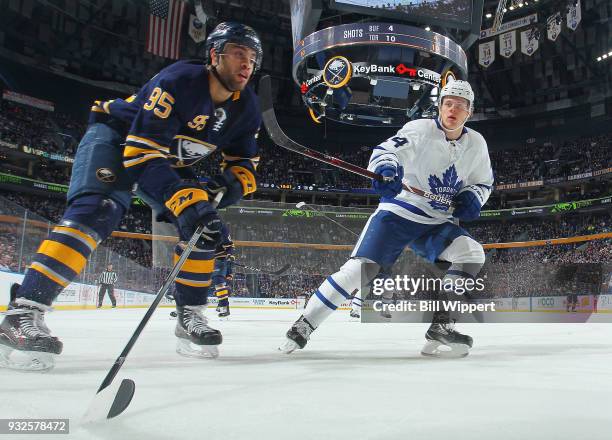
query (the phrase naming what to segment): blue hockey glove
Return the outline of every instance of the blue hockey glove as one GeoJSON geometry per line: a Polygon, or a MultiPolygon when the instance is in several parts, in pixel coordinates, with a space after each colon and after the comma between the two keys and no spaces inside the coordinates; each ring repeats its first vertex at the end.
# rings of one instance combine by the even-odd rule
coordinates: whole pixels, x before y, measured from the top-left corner
{"type": "Polygon", "coordinates": [[[375,191],[385,198],[393,198],[399,194],[402,190],[402,180],[404,173],[402,166],[396,167],[389,164],[382,164],[376,168],[375,173],[382,175],[385,180],[381,181],[373,180],[373,187],[375,191]]]}
{"type": "Polygon", "coordinates": [[[230,179],[225,174],[222,174],[211,177],[210,180],[206,183],[207,187],[207,191],[211,194],[211,198],[214,198],[219,192],[223,192],[224,194],[217,206],[218,209],[224,208],[235,203],[241,199],[243,195],[242,188],[239,182],[234,179],[230,179]]]}
{"type": "Polygon", "coordinates": [[[250,194],[256,191],[257,187],[256,176],[254,171],[248,161],[242,161],[233,164],[227,167],[222,174],[211,177],[207,184],[207,190],[213,197],[217,194],[222,191],[224,194],[217,207],[219,209],[233,204],[240,200],[243,196],[250,194]]]}
{"type": "Polygon", "coordinates": [[[222,237],[222,224],[215,210],[208,200],[208,193],[203,189],[192,184],[179,183],[172,188],[165,204],[166,208],[176,217],[176,223],[179,231],[179,235],[182,240],[189,240],[199,225],[205,225],[204,231],[196,245],[201,248],[208,249],[214,249],[220,241],[222,237]]]}
{"type": "Polygon", "coordinates": [[[467,221],[473,220],[479,217],[482,206],[476,195],[469,191],[463,191],[455,196],[454,200],[456,207],[452,215],[460,220],[467,221]]]}

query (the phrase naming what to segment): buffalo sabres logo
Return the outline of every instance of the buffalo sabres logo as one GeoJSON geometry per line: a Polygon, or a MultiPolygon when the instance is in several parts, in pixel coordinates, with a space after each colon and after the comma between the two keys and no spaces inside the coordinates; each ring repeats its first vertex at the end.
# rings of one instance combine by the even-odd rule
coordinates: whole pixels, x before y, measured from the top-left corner
{"type": "Polygon", "coordinates": [[[216,146],[196,139],[187,137],[187,136],[178,135],[174,138],[177,145],[177,157],[174,165],[177,167],[189,166],[193,164],[212,153],[216,148],[216,146]]]}
{"type": "Polygon", "coordinates": [[[447,72],[443,74],[441,81],[441,86],[442,88],[446,86],[449,83],[457,79],[453,71],[449,70],[447,72]]]}
{"type": "Polygon", "coordinates": [[[340,88],[347,84],[352,75],[352,64],[348,59],[342,56],[335,56],[327,62],[323,70],[323,80],[325,84],[331,88],[340,88]]]}
{"type": "Polygon", "coordinates": [[[107,168],[100,168],[96,170],[96,175],[97,179],[105,183],[111,183],[115,182],[117,178],[116,176],[111,169],[107,168]]]}

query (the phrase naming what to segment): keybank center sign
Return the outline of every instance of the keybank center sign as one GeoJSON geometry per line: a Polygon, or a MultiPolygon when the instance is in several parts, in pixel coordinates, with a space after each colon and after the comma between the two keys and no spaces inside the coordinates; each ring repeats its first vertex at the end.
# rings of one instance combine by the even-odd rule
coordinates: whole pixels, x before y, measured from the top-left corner
{"type": "MultiPolygon", "coordinates": [[[[417,81],[435,86],[439,86],[441,81],[441,76],[439,73],[423,68],[407,66],[402,63],[382,65],[372,63],[360,62],[351,62],[352,67],[353,77],[369,77],[383,75],[395,76],[417,81]]],[[[319,71],[302,83],[302,88],[305,84],[308,89],[314,84],[322,81],[323,77],[323,71],[319,71]]]]}
{"type": "Polygon", "coordinates": [[[441,75],[438,73],[424,68],[408,66],[404,65],[403,63],[382,65],[376,64],[372,64],[361,62],[352,63],[354,75],[352,76],[358,77],[362,76],[387,75],[397,76],[414,80],[421,82],[427,83],[434,86],[439,86],[441,81],[441,75]]]}

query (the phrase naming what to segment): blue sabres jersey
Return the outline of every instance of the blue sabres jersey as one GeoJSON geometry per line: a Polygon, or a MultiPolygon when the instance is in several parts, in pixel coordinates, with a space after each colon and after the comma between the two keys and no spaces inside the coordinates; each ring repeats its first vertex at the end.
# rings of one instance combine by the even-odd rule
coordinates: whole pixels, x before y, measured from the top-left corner
{"type": "Polygon", "coordinates": [[[138,93],[126,99],[117,99],[103,102],[97,101],[92,108],[90,122],[101,122],[106,123],[124,132],[126,137],[123,159],[126,170],[138,181],[156,189],[155,193],[162,193],[180,178],[175,171],[159,173],[165,168],[175,169],[192,165],[216,151],[220,151],[224,160],[222,164],[224,168],[238,163],[254,173],[259,160],[256,140],[261,121],[261,114],[255,92],[248,86],[241,92],[235,92],[229,100],[215,107],[209,92],[209,72],[202,62],[194,60],[176,62],[162,70],[140,89],[138,93]]]}

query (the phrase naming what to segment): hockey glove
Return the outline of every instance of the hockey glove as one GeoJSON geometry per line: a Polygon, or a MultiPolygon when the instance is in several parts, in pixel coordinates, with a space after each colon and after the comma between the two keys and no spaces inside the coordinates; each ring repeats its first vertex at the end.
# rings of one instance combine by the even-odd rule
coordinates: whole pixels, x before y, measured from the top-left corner
{"type": "Polygon", "coordinates": [[[196,245],[197,247],[207,249],[214,249],[218,244],[222,237],[222,223],[218,216],[216,211],[208,201],[208,193],[202,189],[191,184],[186,184],[181,182],[173,187],[168,196],[165,205],[168,209],[176,218],[176,222],[181,240],[189,240],[193,235],[196,229],[200,225],[204,225],[205,229],[196,245]]]}
{"type": "Polygon", "coordinates": [[[468,190],[456,194],[454,200],[456,207],[452,215],[462,221],[468,221],[473,220],[479,217],[482,205],[475,194],[468,190]]]}
{"type": "Polygon", "coordinates": [[[255,192],[257,188],[256,175],[254,170],[249,160],[240,160],[224,167],[222,174],[214,176],[207,182],[207,190],[213,197],[220,192],[224,192],[224,195],[218,205],[218,208],[223,208],[239,201],[242,197],[255,192]]]}
{"type": "Polygon", "coordinates": [[[235,203],[241,199],[243,195],[242,185],[233,179],[229,178],[223,174],[212,177],[207,183],[207,190],[213,198],[220,192],[225,192],[217,207],[220,209],[226,207],[235,203]]]}
{"type": "Polygon", "coordinates": [[[375,173],[383,176],[384,180],[379,181],[377,180],[373,180],[373,187],[375,191],[383,197],[388,198],[393,198],[399,194],[402,190],[402,179],[404,174],[402,166],[396,167],[390,164],[382,164],[376,168],[375,173]]]}

